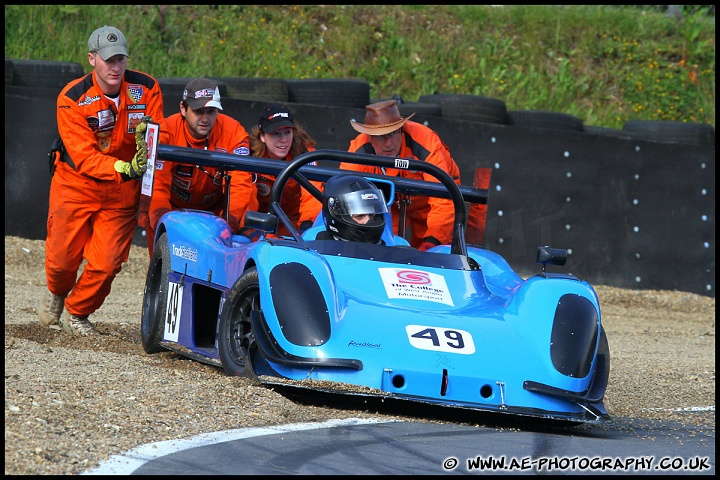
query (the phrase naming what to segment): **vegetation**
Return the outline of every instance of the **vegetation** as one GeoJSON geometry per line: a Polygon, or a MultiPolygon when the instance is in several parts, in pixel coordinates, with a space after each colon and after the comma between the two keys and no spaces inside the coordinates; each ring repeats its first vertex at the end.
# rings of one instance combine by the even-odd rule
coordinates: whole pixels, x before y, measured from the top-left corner
{"type": "Polygon", "coordinates": [[[13,59],[78,61],[89,71],[86,55],[88,34],[105,23],[120,28],[129,40],[130,68],[142,70],[158,78],[206,76],[298,79],[310,78],[360,78],[371,84],[371,98],[387,98],[398,94],[406,101],[416,101],[420,95],[439,93],[473,94],[502,99],[510,110],[548,110],[576,115],[588,125],[619,128],[629,119],[705,122],[715,126],[715,28],[714,7],[685,9],[681,16],[644,6],[618,8],[601,5],[572,6],[368,5],[221,6],[195,5],[82,6],[76,5],[5,5],[5,56],[13,59]]]}

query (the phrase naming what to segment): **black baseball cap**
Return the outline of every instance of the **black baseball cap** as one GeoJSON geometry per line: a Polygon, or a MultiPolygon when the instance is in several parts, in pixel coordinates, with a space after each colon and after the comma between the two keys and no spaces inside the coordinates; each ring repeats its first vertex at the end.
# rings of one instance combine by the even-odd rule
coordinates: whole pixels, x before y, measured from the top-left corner
{"type": "Polygon", "coordinates": [[[262,110],[258,123],[258,129],[264,133],[272,133],[280,128],[287,127],[296,128],[293,116],[287,107],[280,105],[270,105],[262,110]]]}

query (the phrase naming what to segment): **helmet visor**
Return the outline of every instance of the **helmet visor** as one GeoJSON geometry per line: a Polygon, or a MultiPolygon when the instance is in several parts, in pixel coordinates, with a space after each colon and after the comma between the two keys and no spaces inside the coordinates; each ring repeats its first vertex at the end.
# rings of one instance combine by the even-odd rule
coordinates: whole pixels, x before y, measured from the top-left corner
{"type": "Polygon", "coordinates": [[[334,198],[328,205],[332,213],[339,217],[349,215],[370,215],[386,213],[388,211],[386,203],[382,193],[379,189],[366,189],[340,195],[334,198]]]}

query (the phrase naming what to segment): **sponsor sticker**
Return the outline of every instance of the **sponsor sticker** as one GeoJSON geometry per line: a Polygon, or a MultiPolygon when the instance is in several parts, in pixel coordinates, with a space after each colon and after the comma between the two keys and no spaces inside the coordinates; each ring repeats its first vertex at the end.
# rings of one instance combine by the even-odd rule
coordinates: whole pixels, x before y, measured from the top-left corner
{"type": "Polygon", "coordinates": [[[128,125],[127,134],[135,134],[135,129],[142,121],[144,114],[143,112],[128,112],[128,125]]]}
{"type": "Polygon", "coordinates": [[[430,272],[420,270],[399,268],[378,268],[379,272],[381,276],[388,298],[409,299],[434,302],[454,306],[453,302],[446,283],[444,277],[430,272]]]}
{"type": "Polygon", "coordinates": [[[80,102],[79,101],[78,106],[82,106],[89,105],[95,102],[100,100],[100,96],[86,96],[86,98],[80,102]]]}
{"type": "Polygon", "coordinates": [[[98,131],[102,132],[106,132],[112,130],[115,125],[115,121],[116,117],[114,112],[110,109],[106,109],[98,112],[98,131]]]}
{"type": "Polygon", "coordinates": [[[136,84],[128,84],[128,94],[130,98],[134,103],[138,103],[142,99],[143,95],[143,89],[142,85],[136,84]]]}
{"type": "Polygon", "coordinates": [[[177,245],[173,244],[171,247],[172,254],[181,258],[187,260],[194,262],[197,262],[198,250],[193,248],[182,245],[177,245]]]}

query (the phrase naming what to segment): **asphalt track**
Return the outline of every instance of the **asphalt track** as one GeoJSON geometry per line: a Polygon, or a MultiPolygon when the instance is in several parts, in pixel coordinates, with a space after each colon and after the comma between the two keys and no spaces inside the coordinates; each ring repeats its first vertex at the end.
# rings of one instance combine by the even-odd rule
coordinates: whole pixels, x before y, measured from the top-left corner
{"type": "Polygon", "coordinates": [[[122,455],[112,457],[98,467],[83,473],[93,475],[433,475],[460,474],[630,474],[715,475],[715,446],[714,429],[683,424],[651,421],[622,421],[618,424],[597,425],[533,431],[493,427],[480,427],[461,424],[350,418],[344,420],[220,431],[184,439],[146,444],[122,455]]]}

